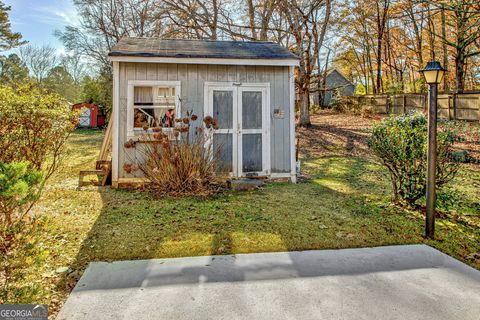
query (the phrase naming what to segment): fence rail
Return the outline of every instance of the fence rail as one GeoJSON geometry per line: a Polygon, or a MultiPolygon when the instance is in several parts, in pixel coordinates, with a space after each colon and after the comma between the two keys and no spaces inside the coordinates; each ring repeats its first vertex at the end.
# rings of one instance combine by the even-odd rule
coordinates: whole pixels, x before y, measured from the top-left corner
{"type": "MultiPolygon", "coordinates": [[[[427,94],[418,94],[408,93],[410,94],[384,95],[366,95],[353,97],[361,108],[372,107],[378,114],[395,114],[399,115],[408,113],[412,111],[426,111],[427,107],[427,94]]],[[[480,121],[480,92],[472,92],[474,93],[451,94],[438,94],[438,115],[440,118],[473,121],[480,121]]]]}

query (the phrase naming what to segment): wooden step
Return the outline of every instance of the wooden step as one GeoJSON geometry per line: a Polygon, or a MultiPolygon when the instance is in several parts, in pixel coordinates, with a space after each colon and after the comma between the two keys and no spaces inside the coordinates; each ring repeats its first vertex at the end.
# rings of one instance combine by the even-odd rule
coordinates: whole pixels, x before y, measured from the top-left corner
{"type": "Polygon", "coordinates": [[[106,171],[102,170],[81,170],[80,173],[81,176],[91,175],[104,176],[106,173],[106,171]]]}
{"type": "Polygon", "coordinates": [[[81,170],[79,176],[79,187],[93,184],[99,186],[104,186],[111,183],[112,161],[111,161],[112,135],[112,122],[110,118],[99,155],[96,162],[96,170],[81,170]],[[98,178],[98,183],[84,182],[84,177],[89,175],[96,175],[98,178]]]}
{"type": "Polygon", "coordinates": [[[105,186],[111,179],[111,161],[103,160],[98,160],[96,164],[96,170],[81,170],[79,174],[79,182],[78,186],[81,187],[86,185],[90,185],[105,186]],[[98,183],[86,182],[84,181],[84,177],[90,175],[96,175],[98,178],[98,183]]]}

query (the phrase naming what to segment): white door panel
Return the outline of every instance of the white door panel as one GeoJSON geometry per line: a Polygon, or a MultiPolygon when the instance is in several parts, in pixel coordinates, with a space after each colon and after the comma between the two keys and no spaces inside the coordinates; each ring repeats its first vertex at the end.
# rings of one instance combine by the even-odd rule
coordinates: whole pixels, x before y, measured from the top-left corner
{"type": "Polygon", "coordinates": [[[235,176],[247,176],[268,175],[270,171],[270,143],[269,90],[268,85],[230,85],[224,84],[206,86],[206,114],[211,116],[217,120],[219,128],[213,132],[213,151],[220,149],[219,155],[221,166],[220,171],[235,176]]]}

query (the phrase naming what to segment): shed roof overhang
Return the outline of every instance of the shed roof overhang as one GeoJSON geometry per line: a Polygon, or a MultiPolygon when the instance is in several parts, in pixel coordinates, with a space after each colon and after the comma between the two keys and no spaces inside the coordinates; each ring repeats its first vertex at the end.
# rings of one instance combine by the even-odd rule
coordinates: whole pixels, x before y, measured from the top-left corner
{"type": "Polygon", "coordinates": [[[295,59],[237,59],[215,58],[184,58],[162,57],[152,57],[130,56],[110,56],[109,60],[113,62],[126,62],[149,63],[185,64],[199,64],[222,65],[234,65],[257,66],[299,66],[299,60],[295,59]]]}
{"type": "Polygon", "coordinates": [[[207,40],[164,39],[156,38],[132,38],[127,37],[121,39],[112,49],[108,54],[110,61],[117,62],[167,63],[196,64],[252,65],[265,66],[295,66],[299,65],[299,57],[277,43],[262,41],[229,41],[207,40]]]}

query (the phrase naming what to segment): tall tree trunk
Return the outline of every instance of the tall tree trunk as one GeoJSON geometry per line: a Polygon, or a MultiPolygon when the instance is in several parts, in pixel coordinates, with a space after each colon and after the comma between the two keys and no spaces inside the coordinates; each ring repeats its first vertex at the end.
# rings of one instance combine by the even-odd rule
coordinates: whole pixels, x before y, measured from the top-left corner
{"type": "Polygon", "coordinates": [[[255,26],[256,28],[255,19],[255,8],[253,4],[253,0],[247,0],[248,8],[248,14],[250,29],[251,29],[252,39],[257,39],[257,36],[255,26]]]}
{"type": "MultiPolygon", "coordinates": [[[[446,32],[446,22],[445,9],[442,5],[441,15],[442,29],[442,35],[443,39],[447,39],[446,32]]],[[[443,65],[445,69],[448,69],[448,56],[447,43],[444,41],[442,41],[443,47],[443,65]]],[[[446,73],[443,80],[444,92],[448,92],[449,91],[448,80],[448,76],[446,73]]]]}
{"type": "Polygon", "coordinates": [[[377,62],[376,71],[376,83],[375,87],[376,91],[376,94],[380,94],[382,91],[382,61],[381,57],[382,53],[382,38],[380,35],[377,39],[377,49],[376,64],[377,62]]]}
{"type": "Polygon", "coordinates": [[[376,64],[377,62],[376,71],[376,93],[378,94],[383,92],[382,83],[382,63],[383,41],[385,33],[385,29],[388,17],[388,11],[390,3],[390,0],[383,0],[381,9],[380,7],[380,1],[378,0],[376,1],[377,27],[377,37],[376,64]]]}
{"type": "Polygon", "coordinates": [[[462,49],[457,47],[456,52],[455,60],[456,70],[456,89],[457,93],[463,93],[464,89],[465,73],[464,74],[465,58],[464,53],[462,49]]]}
{"type": "Polygon", "coordinates": [[[304,87],[300,87],[299,89],[300,109],[300,123],[299,121],[300,126],[307,127],[311,125],[310,117],[309,98],[309,90],[304,87]]]}
{"type": "Polygon", "coordinates": [[[319,72],[318,81],[318,93],[319,105],[322,109],[325,107],[324,102],[325,102],[326,86],[326,79],[328,71],[329,63],[329,59],[331,50],[329,49],[328,49],[326,61],[325,66],[323,72],[323,73],[320,77],[320,61],[318,61],[318,68],[319,72]]]}

